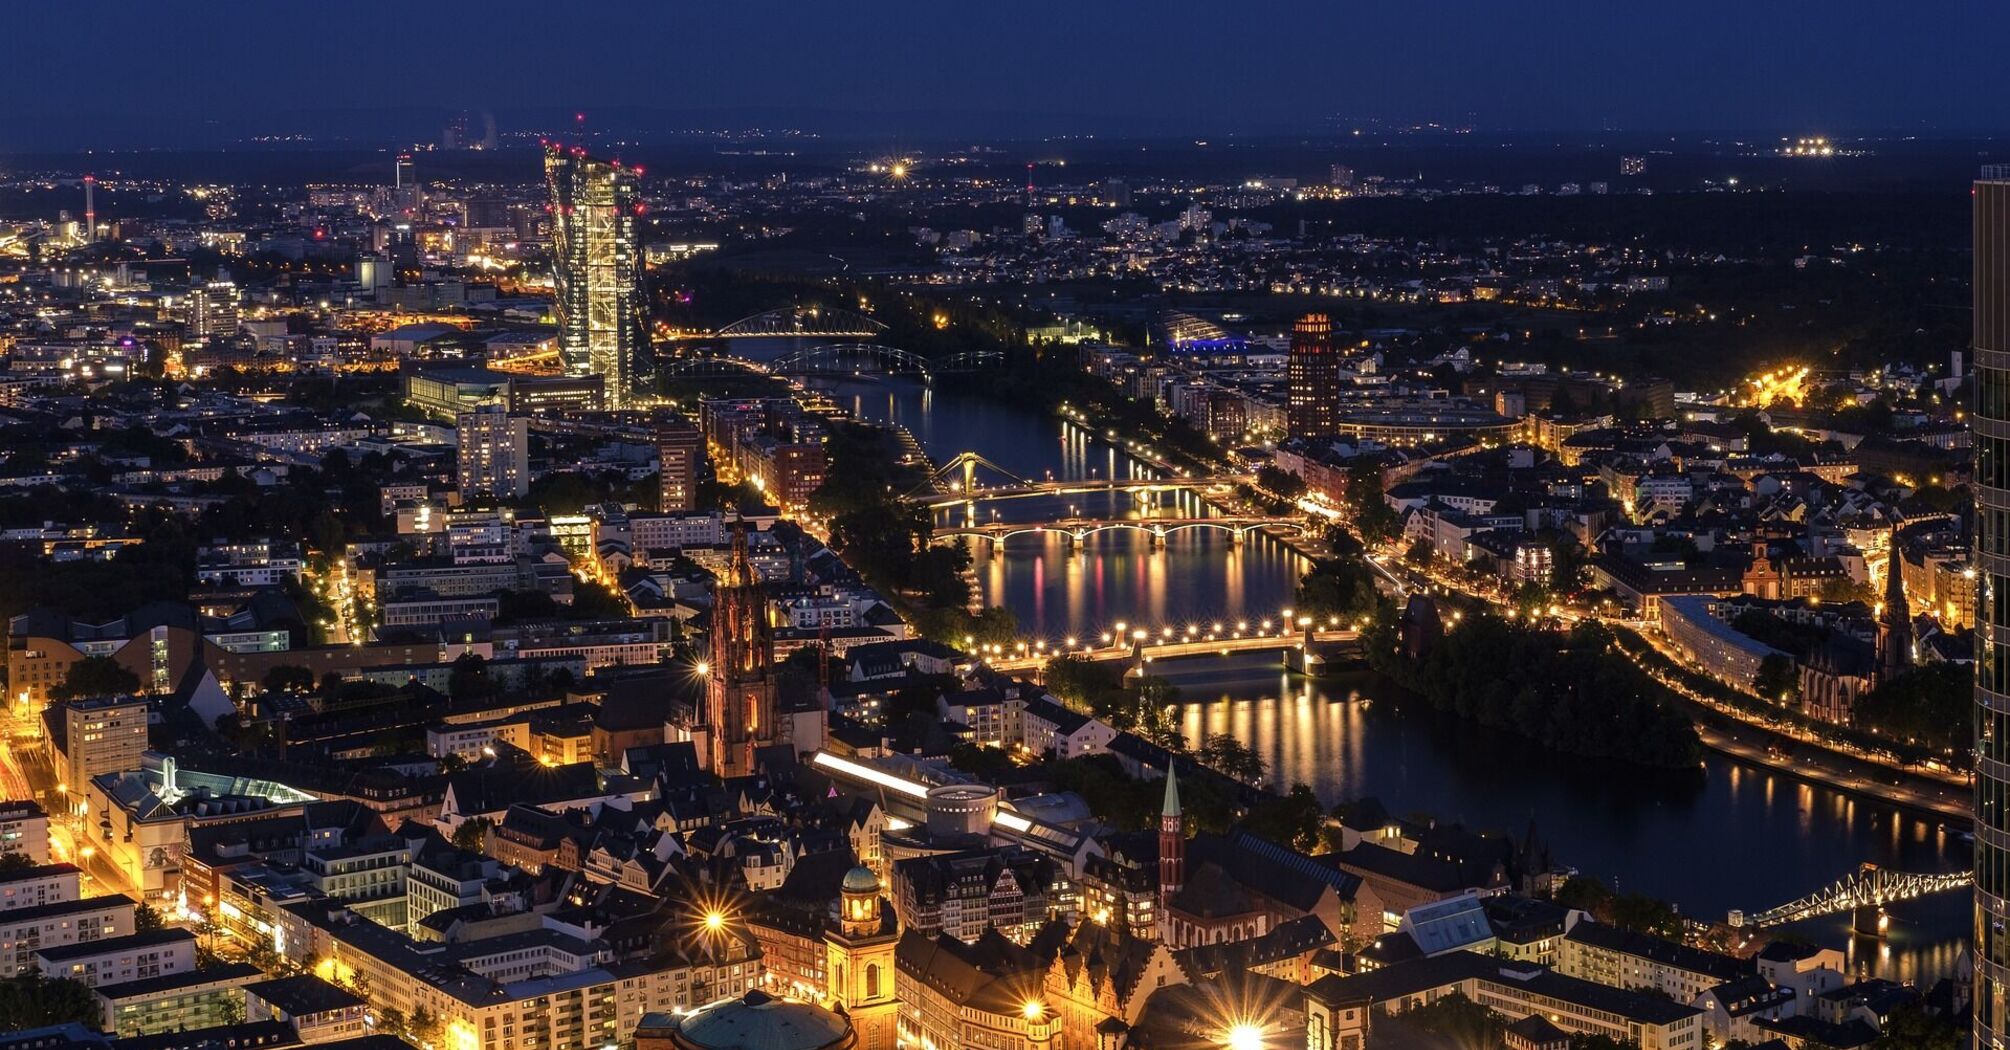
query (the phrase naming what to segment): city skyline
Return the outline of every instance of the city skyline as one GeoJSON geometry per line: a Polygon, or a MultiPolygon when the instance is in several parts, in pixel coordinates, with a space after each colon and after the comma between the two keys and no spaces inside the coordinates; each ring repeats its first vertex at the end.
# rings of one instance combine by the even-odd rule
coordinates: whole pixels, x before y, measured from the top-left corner
{"type": "Polygon", "coordinates": [[[1876,6],[1201,3],[987,6],[360,4],[329,11],[226,3],[0,13],[21,48],[0,83],[21,119],[0,123],[0,1029],[34,1046],[313,1045],[335,1050],[1418,1050],[2010,1050],[2010,470],[2010,158],[1987,76],[2010,11],[1876,6]]]}

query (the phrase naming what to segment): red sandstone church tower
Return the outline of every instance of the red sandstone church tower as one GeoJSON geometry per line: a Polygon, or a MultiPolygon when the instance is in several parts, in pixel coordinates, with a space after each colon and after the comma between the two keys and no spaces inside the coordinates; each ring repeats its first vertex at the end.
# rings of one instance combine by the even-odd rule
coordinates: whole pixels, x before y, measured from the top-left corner
{"type": "Polygon", "coordinates": [[[1185,839],[1181,806],[1174,772],[1169,765],[1159,833],[1159,913],[1162,926],[1169,911],[1170,903],[1183,887],[1185,870],[1184,859],[1185,839]]]}
{"type": "Polygon", "coordinates": [[[708,769],[725,779],[754,773],[753,750],[776,742],[777,726],[772,627],[768,619],[764,591],[749,561],[746,526],[742,522],[734,527],[730,563],[715,587],[705,714],[709,729],[708,769]]]}

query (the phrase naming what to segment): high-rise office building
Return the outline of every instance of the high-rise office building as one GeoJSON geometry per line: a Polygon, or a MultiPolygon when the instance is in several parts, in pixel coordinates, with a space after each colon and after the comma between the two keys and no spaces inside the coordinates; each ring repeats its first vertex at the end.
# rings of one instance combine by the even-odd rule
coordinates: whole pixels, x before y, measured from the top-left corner
{"type": "Polygon", "coordinates": [[[673,513],[691,510],[695,502],[698,468],[704,453],[703,438],[697,427],[682,419],[659,419],[656,428],[656,444],[660,463],[659,486],[660,499],[659,508],[662,512],[673,513]]]}
{"type": "Polygon", "coordinates": [[[240,327],[241,317],[238,287],[230,280],[214,280],[192,289],[187,299],[183,319],[191,336],[198,340],[208,341],[234,335],[240,327]]]}
{"type": "Polygon", "coordinates": [[[778,742],[777,685],[774,674],[773,632],[764,590],[749,561],[746,524],[735,525],[728,569],[719,575],[715,587],[706,691],[707,767],[723,779],[753,774],[755,750],[778,742]]]}
{"type": "Polygon", "coordinates": [[[623,408],[630,402],[636,379],[648,355],[647,303],[643,283],[643,260],[639,237],[641,202],[637,170],[586,155],[583,151],[548,144],[545,156],[545,171],[552,209],[552,245],[561,359],[568,375],[604,375],[608,407],[623,408]]]}
{"type": "MultiPolygon", "coordinates": [[[[1973,351],[1976,398],[1974,422],[1976,526],[1974,554],[1981,590],[1977,599],[1975,860],[1974,905],[1976,910],[1973,1003],[1973,1045],[1980,1050],[2001,1050],[2010,1026],[2010,652],[1997,653],[1996,630],[2010,625],[2010,178],[1987,178],[1973,186],[1973,351]]],[[[1895,550],[1892,572],[1898,572],[1895,550]]]]}
{"type": "Polygon", "coordinates": [[[487,405],[459,414],[457,422],[458,456],[458,483],[464,497],[518,498],[528,493],[530,479],[528,456],[528,420],[520,416],[512,416],[503,405],[487,405]]]}
{"type": "Polygon", "coordinates": [[[72,798],[82,799],[85,784],[100,774],[139,770],[148,744],[148,703],[144,698],[129,696],[108,696],[72,701],[62,705],[66,737],[62,749],[65,765],[63,770],[72,798]]]}
{"type": "Polygon", "coordinates": [[[1328,436],[1335,433],[1337,407],[1340,385],[1340,359],[1332,340],[1332,325],[1326,314],[1314,313],[1300,318],[1295,324],[1287,364],[1287,430],[1292,437],[1328,436]]]}

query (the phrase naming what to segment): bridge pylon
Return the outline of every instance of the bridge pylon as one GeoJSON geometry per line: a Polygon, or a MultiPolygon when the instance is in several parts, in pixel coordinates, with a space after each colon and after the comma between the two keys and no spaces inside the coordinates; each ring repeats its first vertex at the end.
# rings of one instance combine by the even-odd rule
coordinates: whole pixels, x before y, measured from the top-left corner
{"type": "Polygon", "coordinates": [[[1852,911],[1851,929],[1854,935],[1869,938],[1884,939],[1888,931],[1889,915],[1882,906],[1874,904],[1866,904],[1855,907],[1852,911]]]}

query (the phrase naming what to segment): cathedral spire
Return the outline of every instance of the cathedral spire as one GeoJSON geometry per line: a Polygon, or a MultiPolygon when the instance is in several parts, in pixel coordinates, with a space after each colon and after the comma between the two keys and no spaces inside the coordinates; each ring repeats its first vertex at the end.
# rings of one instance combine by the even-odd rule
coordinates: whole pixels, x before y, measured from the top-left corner
{"type": "Polygon", "coordinates": [[[752,774],[754,750],[777,742],[776,684],[773,675],[773,636],[764,589],[749,560],[746,524],[742,520],[733,525],[731,555],[727,568],[716,580],[711,621],[705,724],[710,728],[707,767],[722,779],[752,774]]]}
{"type": "Polygon", "coordinates": [[[1895,526],[1890,535],[1884,598],[1878,624],[1878,678],[1880,683],[1891,681],[1910,668],[1913,661],[1913,633],[1910,612],[1903,585],[1903,561],[1898,534],[1895,526]]]}

